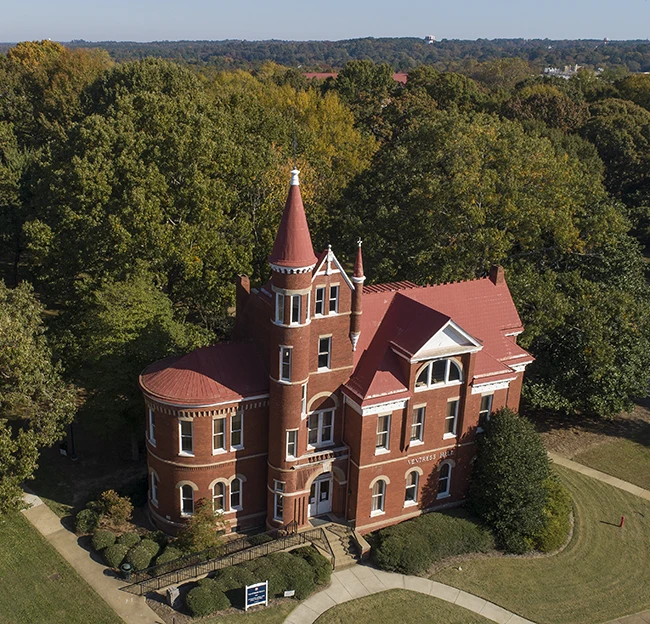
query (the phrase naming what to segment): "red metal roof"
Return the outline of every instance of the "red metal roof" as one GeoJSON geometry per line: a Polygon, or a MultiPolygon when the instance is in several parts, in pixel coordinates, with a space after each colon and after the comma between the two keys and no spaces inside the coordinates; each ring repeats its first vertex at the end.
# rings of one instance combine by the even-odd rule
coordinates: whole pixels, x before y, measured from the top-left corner
{"type": "Polygon", "coordinates": [[[307,267],[315,264],[317,260],[312,243],[299,187],[297,184],[291,184],[282,218],[269,261],[273,264],[290,268],[307,267]]]}
{"type": "Polygon", "coordinates": [[[144,391],[153,398],[179,406],[205,406],[239,401],[244,398],[267,394],[269,390],[269,382],[268,373],[253,343],[221,343],[208,347],[197,349],[186,355],[170,357],[155,363],[146,368],[140,376],[140,384],[144,391]]]}

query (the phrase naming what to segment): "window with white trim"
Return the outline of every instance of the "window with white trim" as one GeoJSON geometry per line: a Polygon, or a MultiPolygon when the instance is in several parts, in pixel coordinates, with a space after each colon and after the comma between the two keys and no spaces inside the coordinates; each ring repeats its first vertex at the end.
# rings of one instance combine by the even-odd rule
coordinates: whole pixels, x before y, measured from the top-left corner
{"type": "Polygon", "coordinates": [[[339,285],[331,285],[329,291],[329,312],[335,314],[333,313],[338,313],[339,301],[339,285]]]}
{"type": "Polygon", "coordinates": [[[243,449],[243,412],[238,412],[231,416],[231,430],[230,441],[231,449],[243,449]]]}
{"type": "Polygon", "coordinates": [[[405,506],[416,505],[418,497],[418,493],[419,473],[414,470],[409,472],[406,478],[405,501],[405,506]]]}
{"type": "Polygon", "coordinates": [[[450,463],[446,462],[441,464],[438,482],[438,491],[437,498],[442,498],[446,497],[450,495],[450,488],[451,474],[452,468],[450,463]]]}
{"type": "Polygon", "coordinates": [[[230,510],[242,510],[242,480],[238,478],[234,478],[230,484],[230,510]]]}
{"type": "Polygon", "coordinates": [[[288,459],[295,459],[297,456],[297,448],[298,430],[287,430],[287,449],[286,454],[288,459]]]}
{"type": "Polygon", "coordinates": [[[413,409],[410,442],[412,444],[423,442],[423,435],[424,429],[423,427],[426,407],[421,406],[413,409]]]}
{"type": "Polygon", "coordinates": [[[191,485],[186,484],[180,488],[181,504],[181,515],[192,515],[194,512],[194,491],[191,485]]]}
{"type": "Polygon", "coordinates": [[[489,419],[492,408],[493,398],[494,394],[487,394],[481,396],[481,402],[479,411],[479,415],[477,431],[482,432],[484,427],[486,423],[489,419]]]}
{"type": "Polygon", "coordinates": [[[376,444],[376,452],[384,452],[389,450],[390,428],[390,414],[385,415],[379,415],[377,421],[376,444]]]}
{"type": "Polygon", "coordinates": [[[284,494],[285,488],[285,483],[280,481],[274,480],[274,520],[283,521],[284,494]]]}
{"type": "Polygon", "coordinates": [[[316,288],[315,301],[315,315],[323,315],[324,313],[325,287],[316,288]]]}
{"type": "Polygon", "coordinates": [[[301,391],[301,412],[303,415],[307,413],[307,400],[308,382],[304,382],[306,383],[302,384],[301,391]]]}
{"type": "Polygon", "coordinates": [[[226,417],[223,417],[213,419],[213,429],[212,433],[213,445],[213,453],[226,451],[226,417]]]}
{"type": "Polygon", "coordinates": [[[180,447],[179,451],[181,455],[193,455],[193,422],[190,420],[179,420],[179,427],[180,447]]]}
{"type": "Polygon", "coordinates": [[[456,399],[448,401],[446,414],[445,421],[444,437],[447,438],[456,436],[456,432],[459,400],[456,399]]]}
{"type": "Polygon", "coordinates": [[[151,502],[156,506],[158,506],[158,490],[159,482],[156,474],[152,472],[151,475],[151,502]]]}
{"type": "Polygon", "coordinates": [[[318,361],[318,370],[330,369],[331,343],[331,336],[319,338],[318,361]]]}
{"type": "Polygon", "coordinates": [[[222,482],[216,482],[213,487],[212,497],[213,511],[218,512],[225,512],[225,484],[222,482]]]}
{"type": "Polygon", "coordinates": [[[330,409],[312,413],[308,419],[308,446],[312,448],[333,443],[333,429],[334,409],[330,409]]]}
{"type": "Polygon", "coordinates": [[[371,516],[379,515],[384,513],[385,505],[386,482],[382,479],[378,479],[372,487],[371,508],[371,516]]]}
{"type": "Polygon", "coordinates": [[[426,365],[419,373],[415,382],[415,390],[420,390],[436,386],[460,383],[462,380],[462,373],[461,368],[457,362],[451,359],[434,360],[426,365]]]}
{"type": "Polygon", "coordinates": [[[291,347],[281,346],[280,349],[280,380],[283,381],[287,381],[287,382],[291,380],[291,371],[292,349],[291,347]]]}
{"type": "Polygon", "coordinates": [[[282,293],[276,293],[276,314],[275,318],[276,322],[284,324],[284,319],[285,313],[284,315],[285,305],[285,295],[282,293]]]}
{"type": "Polygon", "coordinates": [[[152,446],[156,446],[155,427],[155,413],[150,407],[148,411],[149,421],[149,441],[152,446]]]}
{"type": "Polygon", "coordinates": [[[291,296],[291,324],[299,324],[301,315],[301,304],[302,296],[298,294],[291,296]]]}

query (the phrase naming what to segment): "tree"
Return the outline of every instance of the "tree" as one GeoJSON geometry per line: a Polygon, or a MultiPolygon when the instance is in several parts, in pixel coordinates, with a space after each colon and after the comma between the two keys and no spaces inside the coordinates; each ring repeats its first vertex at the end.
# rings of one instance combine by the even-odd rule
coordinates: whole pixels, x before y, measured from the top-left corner
{"type": "Polygon", "coordinates": [[[636,104],[650,111],[650,76],[646,74],[632,74],[616,82],[615,86],[618,90],[622,99],[630,100],[636,104]]]}
{"type": "Polygon", "coordinates": [[[22,494],[20,484],[25,479],[31,478],[36,466],[40,448],[51,445],[63,437],[65,426],[71,421],[75,411],[75,393],[61,380],[61,367],[53,362],[51,351],[44,334],[42,319],[43,309],[34,296],[32,289],[27,283],[10,291],[0,280],[0,514],[19,506],[22,494]]]}
{"type": "Polygon", "coordinates": [[[550,463],[543,445],[532,424],[511,410],[504,408],[491,415],[478,442],[477,452],[470,483],[468,506],[494,533],[499,545],[510,552],[522,553],[532,549],[535,537],[544,528],[544,513],[547,495],[544,485],[550,474],[550,463]]]}
{"type": "Polygon", "coordinates": [[[188,553],[200,552],[212,548],[218,549],[222,543],[222,535],[226,526],[226,522],[221,513],[214,511],[212,505],[206,499],[200,499],[197,503],[193,514],[186,522],[178,534],[178,544],[188,553]]]}
{"type": "Polygon", "coordinates": [[[487,101],[487,96],[483,89],[472,79],[460,74],[451,72],[441,72],[429,66],[420,66],[409,73],[406,89],[410,91],[416,89],[424,89],[430,97],[434,99],[440,109],[453,108],[461,110],[467,110],[480,109],[487,101]]]}

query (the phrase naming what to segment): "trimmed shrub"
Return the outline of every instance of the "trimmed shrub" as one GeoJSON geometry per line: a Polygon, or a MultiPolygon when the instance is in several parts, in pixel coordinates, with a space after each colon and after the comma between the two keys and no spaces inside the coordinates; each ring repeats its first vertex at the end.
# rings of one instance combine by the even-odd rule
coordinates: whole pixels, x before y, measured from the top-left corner
{"type": "Polygon", "coordinates": [[[250,585],[258,581],[251,571],[240,565],[221,569],[212,579],[215,588],[225,594],[232,606],[244,607],[244,589],[246,585],[250,585]]]}
{"type": "Polygon", "coordinates": [[[89,509],[83,509],[76,514],[75,521],[75,532],[78,534],[85,534],[92,533],[99,526],[100,516],[96,511],[89,509]]]}
{"type": "Polygon", "coordinates": [[[142,538],[143,539],[151,540],[156,542],[161,548],[165,548],[170,542],[171,540],[170,536],[164,533],[163,531],[158,530],[146,533],[142,538]]]}
{"type": "Polygon", "coordinates": [[[540,438],[529,421],[507,408],[503,408],[492,415],[478,441],[477,455],[472,475],[467,507],[493,531],[499,545],[509,552],[522,553],[532,549],[534,545],[533,536],[539,534],[544,525],[544,512],[547,494],[544,485],[550,474],[550,463],[540,438]]]}
{"type": "Polygon", "coordinates": [[[263,557],[241,564],[237,567],[242,567],[251,572],[256,583],[269,580],[269,597],[281,596],[286,588],[286,581],[282,573],[274,564],[271,558],[273,555],[263,557]]]}
{"type": "Polygon", "coordinates": [[[291,551],[290,554],[303,559],[309,564],[313,571],[314,575],[314,581],[316,585],[324,585],[330,582],[332,570],[331,564],[327,558],[320,553],[317,549],[312,546],[304,546],[291,551]]]}
{"type": "Polygon", "coordinates": [[[114,544],[107,547],[102,553],[107,564],[110,568],[117,569],[123,562],[129,550],[128,547],[122,544],[114,544]]]}
{"type": "MultiPolygon", "coordinates": [[[[201,617],[228,608],[230,604],[227,598],[222,592],[218,591],[209,583],[202,582],[187,594],[185,602],[188,609],[194,617],[201,617]]],[[[208,581],[213,579],[204,579],[208,581]]]]}
{"type": "Polygon", "coordinates": [[[92,540],[92,546],[95,551],[98,552],[112,545],[116,542],[116,536],[112,532],[100,529],[98,529],[93,533],[92,540]]]}
{"type": "Polygon", "coordinates": [[[157,565],[169,562],[181,557],[185,554],[178,549],[172,546],[167,546],[163,552],[156,558],[155,564],[157,565]]]}
{"type": "Polygon", "coordinates": [[[117,538],[117,543],[125,545],[129,549],[140,543],[141,540],[140,535],[134,532],[129,532],[121,535],[117,538]]]}
{"type": "Polygon", "coordinates": [[[140,542],[139,546],[151,555],[151,559],[157,556],[161,549],[158,543],[152,540],[144,539],[140,542]]]}
{"type": "Polygon", "coordinates": [[[544,487],[547,496],[544,511],[544,526],[533,538],[535,548],[542,552],[551,552],[561,547],[566,541],[570,528],[570,515],[572,508],[572,500],[568,491],[555,476],[544,481],[544,487]]]}
{"type": "Polygon", "coordinates": [[[246,539],[251,546],[256,546],[273,541],[273,538],[267,534],[262,533],[255,535],[250,536],[246,539]]]}
{"type": "Polygon", "coordinates": [[[371,552],[373,562],[381,569],[399,572],[405,574],[417,574],[429,568],[433,559],[429,539],[427,535],[414,529],[413,523],[405,522],[378,532],[376,543],[371,552]]]}
{"type": "Polygon", "coordinates": [[[271,564],[275,566],[282,576],[284,580],[283,586],[281,591],[290,590],[295,590],[295,597],[299,600],[303,600],[314,591],[315,587],[314,576],[314,571],[311,567],[304,559],[293,556],[289,553],[283,552],[279,552],[267,556],[266,558],[271,560],[271,564]]]}
{"type": "Polygon", "coordinates": [[[149,567],[153,556],[150,551],[140,543],[129,549],[126,555],[126,561],[131,564],[134,571],[139,571],[149,567]]]}

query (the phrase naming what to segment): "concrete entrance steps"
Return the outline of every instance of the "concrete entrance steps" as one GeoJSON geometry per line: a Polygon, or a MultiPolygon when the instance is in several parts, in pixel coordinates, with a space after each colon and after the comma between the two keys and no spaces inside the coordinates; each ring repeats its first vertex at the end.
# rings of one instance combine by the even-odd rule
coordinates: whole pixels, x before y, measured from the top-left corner
{"type": "Polygon", "coordinates": [[[340,570],[358,563],[359,555],[353,532],[350,528],[344,525],[335,523],[331,523],[323,527],[325,536],[331,548],[335,558],[335,569],[340,570]]]}

